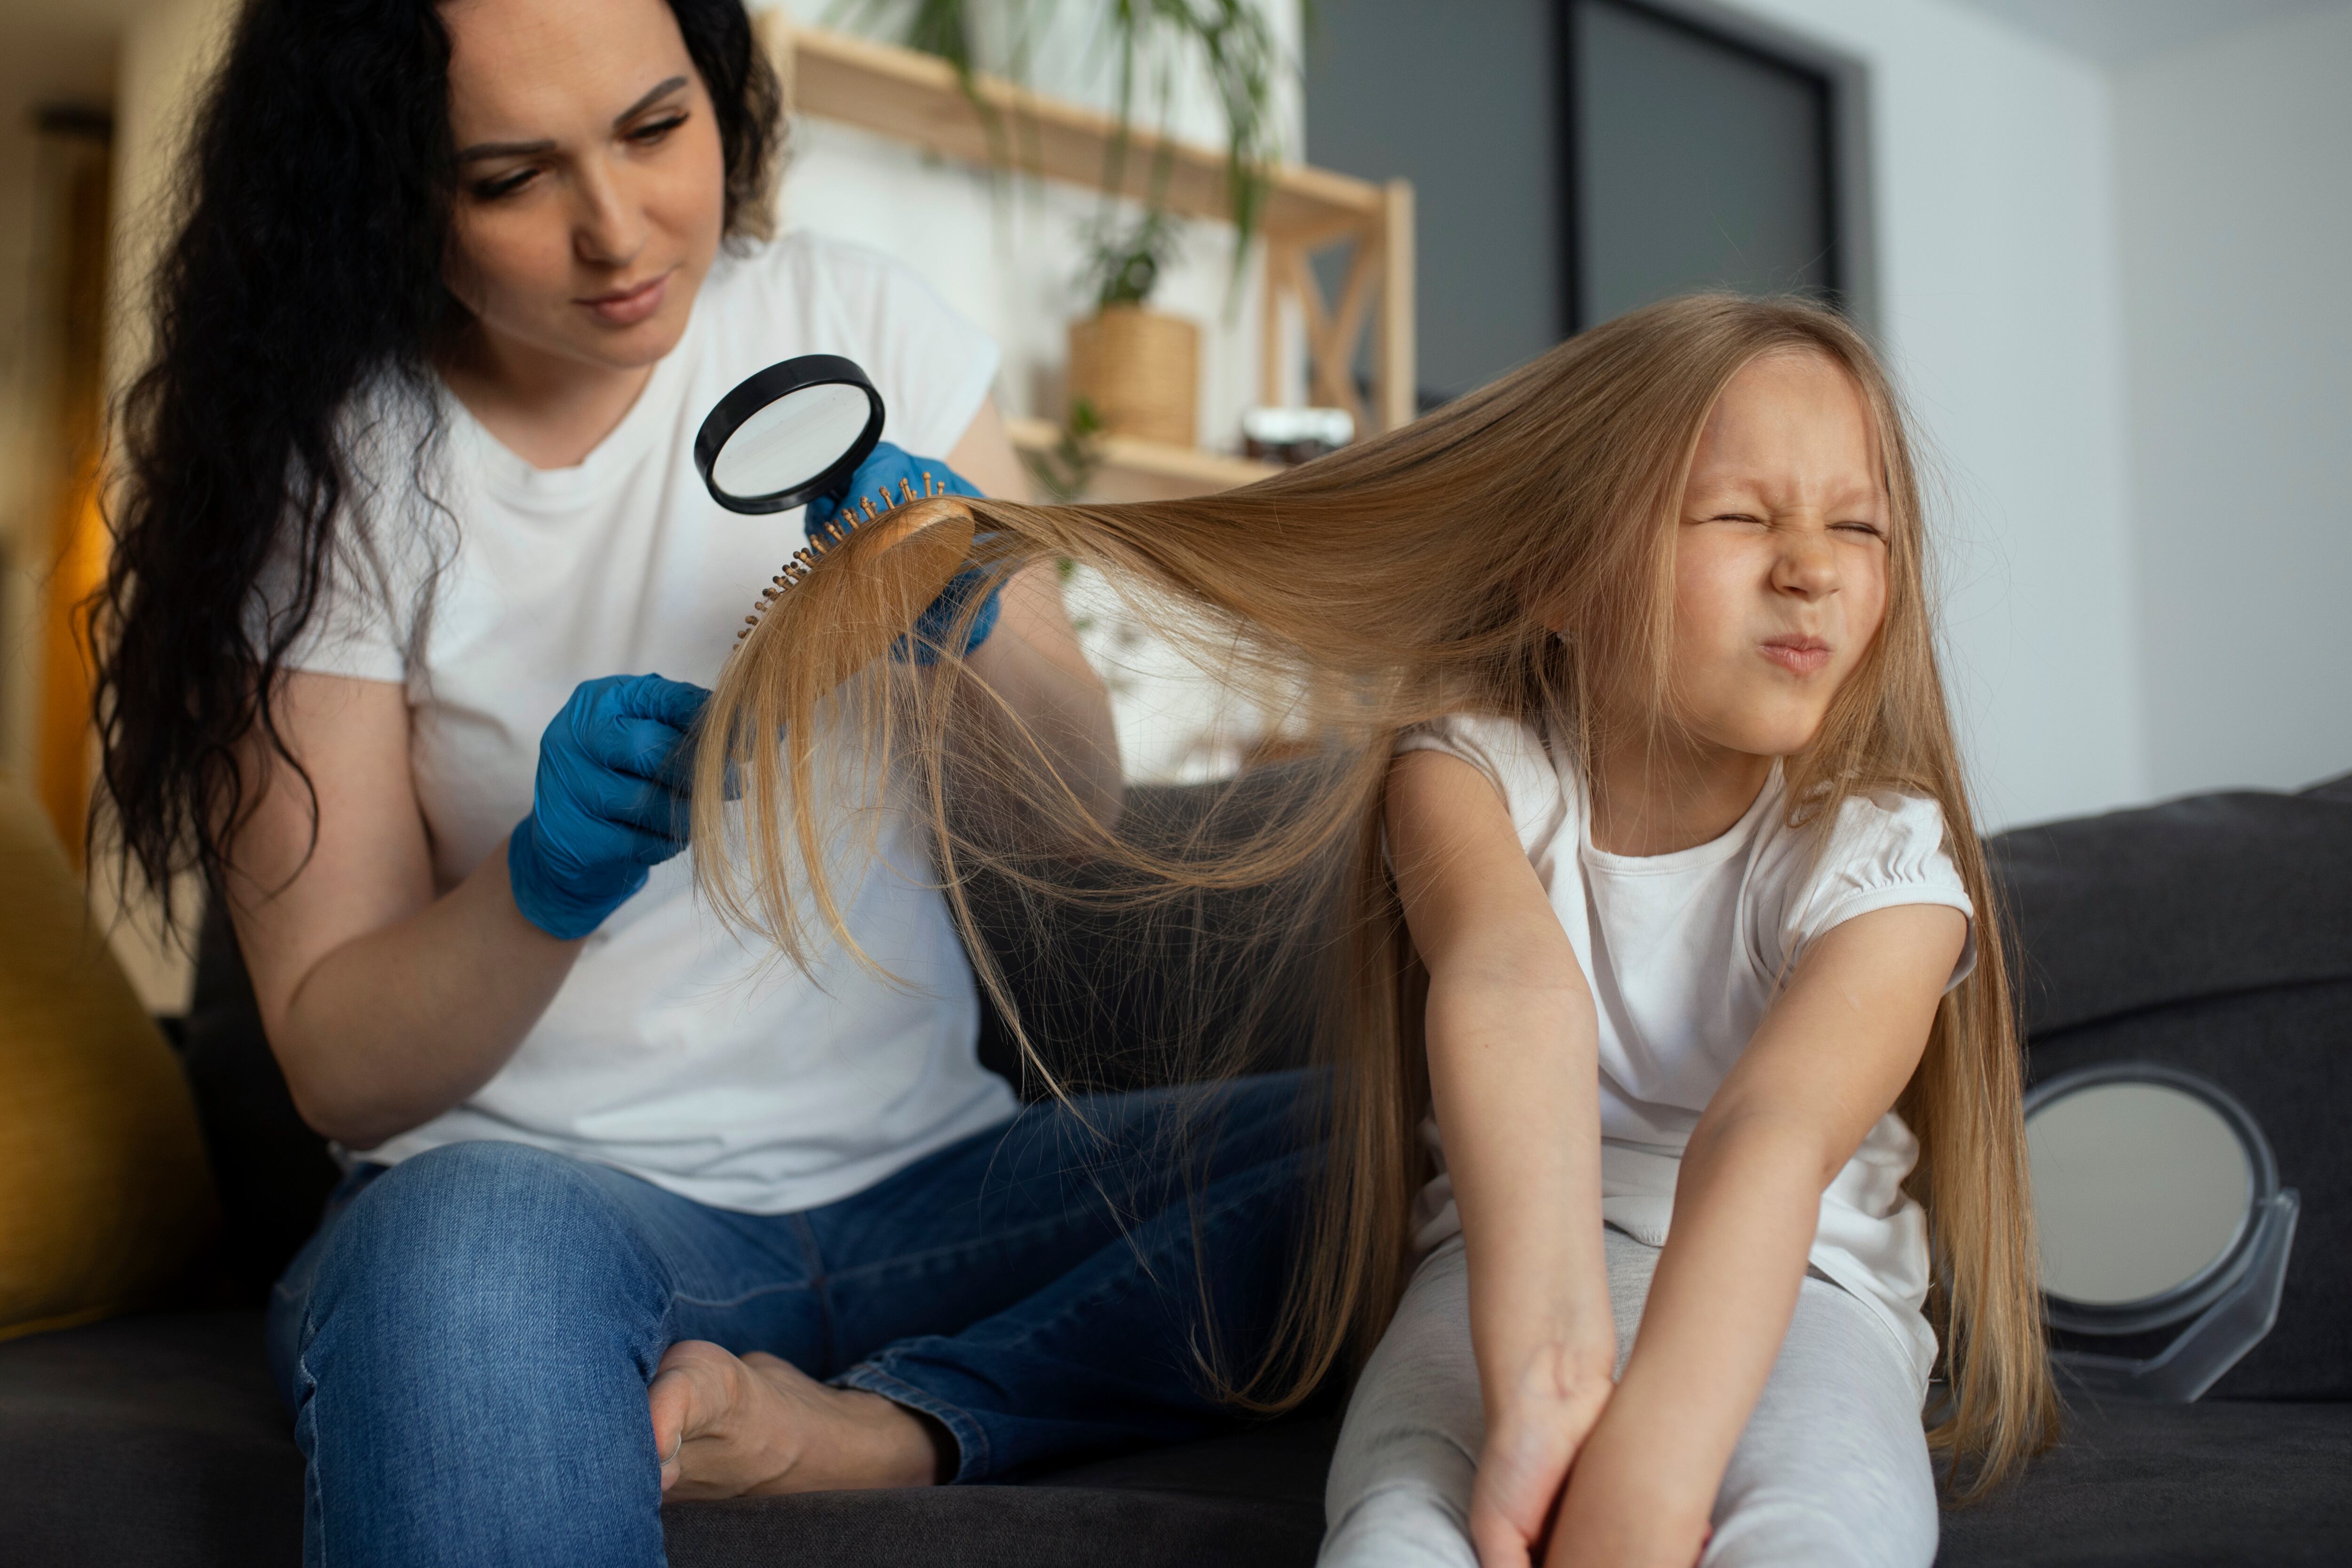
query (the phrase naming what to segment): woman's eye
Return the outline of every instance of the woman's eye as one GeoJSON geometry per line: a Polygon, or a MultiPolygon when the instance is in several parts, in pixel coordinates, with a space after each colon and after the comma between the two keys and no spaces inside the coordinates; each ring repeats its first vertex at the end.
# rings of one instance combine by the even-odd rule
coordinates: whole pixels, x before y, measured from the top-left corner
{"type": "Polygon", "coordinates": [[[471,188],[471,193],[477,200],[494,201],[514,194],[520,190],[535,177],[537,171],[526,168],[510,174],[478,182],[471,188]]]}
{"type": "Polygon", "coordinates": [[[628,140],[642,145],[648,145],[657,142],[686,121],[688,115],[680,112],[651,123],[638,127],[628,132],[628,140]]]}

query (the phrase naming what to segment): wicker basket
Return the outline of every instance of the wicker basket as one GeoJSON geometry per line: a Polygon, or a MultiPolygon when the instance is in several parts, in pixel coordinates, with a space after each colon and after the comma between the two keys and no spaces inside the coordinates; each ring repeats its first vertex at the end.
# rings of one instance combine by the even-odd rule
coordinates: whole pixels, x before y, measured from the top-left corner
{"type": "Polygon", "coordinates": [[[1192,321],[1129,305],[1106,307],[1092,318],[1073,322],[1069,329],[1069,391],[1073,399],[1087,398],[1108,433],[1191,447],[1196,443],[1200,331],[1192,321]]]}

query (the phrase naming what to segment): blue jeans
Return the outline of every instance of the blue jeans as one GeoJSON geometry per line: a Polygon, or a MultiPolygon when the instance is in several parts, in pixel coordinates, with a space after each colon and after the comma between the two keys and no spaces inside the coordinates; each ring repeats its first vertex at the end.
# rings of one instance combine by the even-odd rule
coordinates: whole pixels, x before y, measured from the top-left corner
{"type": "Polygon", "coordinates": [[[315,1568],[383,1564],[661,1564],[660,1483],[646,1388],[667,1346],[687,1338],[776,1353],[817,1378],[880,1394],[941,1423],[961,1456],[955,1480],[978,1480],[1037,1462],[1207,1435],[1234,1419],[1203,1389],[1195,1351],[1213,1342],[1244,1373],[1276,1310],[1316,1155],[1300,1145],[1311,1077],[1285,1073],[1219,1086],[1110,1095],[1028,1107],[1008,1124],[935,1152],[854,1197],[802,1213],[761,1216],[706,1206],[619,1172],[512,1142],[465,1142],[351,1174],[276,1290],[269,1313],[270,1356],[307,1460],[305,1561],[315,1568]]]}

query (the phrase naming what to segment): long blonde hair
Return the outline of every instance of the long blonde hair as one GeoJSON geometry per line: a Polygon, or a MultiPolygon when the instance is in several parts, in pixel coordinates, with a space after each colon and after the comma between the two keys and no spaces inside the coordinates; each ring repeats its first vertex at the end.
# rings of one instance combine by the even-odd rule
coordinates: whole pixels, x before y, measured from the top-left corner
{"type": "MultiPolygon", "coordinates": [[[[693,842],[698,882],[720,912],[807,965],[835,941],[856,949],[843,916],[843,834],[887,788],[924,828],[984,986],[1011,1005],[967,900],[977,871],[1015,889],[1040,920],[1071,900],[1111,904],[1136,927],[1200,920],[1202,898],[1243,888],[1267,890],[1254,973],[1225,967],[1202,983],[1244,990],[1301,955],[1317,964],[1316,1051],[1328,1070],[1327,1161],[1308,1256],[1296,1271],[1273,1352],[1221,1385],[1252,1408],[1284,1409],[1378,1339],[1402,1284],[1409,1203],[1424,1170],[1414,1132],[1428,1102],[1419,1044],[1420,975],[1382,859],[1378,813],[1390,755],[1402,730],[1465,708],[1528,720],[1587,757],[1601,741],[1596,690],[1650,689],[1664,713],[1674,537],[1684,481],[1706,416],[1732,376],[1760,354],[1821,354],[1853,376],[1874,419],[1892,519],[1886,615],[1872,651],[1838,695],[1815,742],[1787,764],[1790,796],[1807,822],[1827,822],[1849,795],[1886,787],[1936,799],[1950,826],[1947,847],[1977,909],[1977,967],[1940,1005],[1924,1058],[1897,1104],[1923,1149],[1909,1185],[1927,1208],[1937,1270],[1931,1302],[1952,1397],[1930,1438],[1955,1456],[1954,1489],[1974,1496],[2053,1437],[2057,1409],[2042,1333],[2021,1104],[2021,1065],[1997,890],[1988,876],[1937,670],[1913,445],[1896,393],[1865,342],[1838,317],[1801,301],[1706,295],[1661,303],[1601,326],[1414,425],[1233,492],[1180,501],[1059,507],[940,500],[900,508],[793,571],[719,681],[697,764],[693,842]],[[1118,821],[950,649],[928,668],[889,651],[950,576],[1063,559],[1097,570],[1161,633],[1252,696],[1275,742],[1188,827],[1118,821]]],[[[1200,1038],[1196,1072],[1232,1071],[1255,1042],[1200,1038]]]]}

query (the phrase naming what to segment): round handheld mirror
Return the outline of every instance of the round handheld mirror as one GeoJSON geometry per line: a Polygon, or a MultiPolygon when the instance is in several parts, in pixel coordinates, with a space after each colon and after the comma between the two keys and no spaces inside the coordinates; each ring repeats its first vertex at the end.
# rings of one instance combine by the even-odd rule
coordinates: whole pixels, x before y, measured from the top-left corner
{"type": "Polygon", "coordinates": [[[747,514],[772,513],[800,507],[820,496],[844,494],[857,468],[878,444],[885,417],[883,400],[856,363],[837,355],[811,354],[782,361],[760,371],[730,390],[704,419],[694,446],[695,463],[712,498],[728,510],[747,514]]]}
{"type": "Polygon", "coordinates": [[[2027,1102],[2025,1121],[2042,1254],[2042,1280],[2053,1326],[2093,1333],[2128,1333],[2175,1322],[2201,1310],[2242,1273],[2259,1205],[2277,1191],[2276,1164],[2257,1127],[2235,1100],[2200,1079],[2147,1064],[2125,1064],[2069,1074],[2037,1088],[2027,1102]]]}

